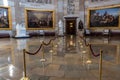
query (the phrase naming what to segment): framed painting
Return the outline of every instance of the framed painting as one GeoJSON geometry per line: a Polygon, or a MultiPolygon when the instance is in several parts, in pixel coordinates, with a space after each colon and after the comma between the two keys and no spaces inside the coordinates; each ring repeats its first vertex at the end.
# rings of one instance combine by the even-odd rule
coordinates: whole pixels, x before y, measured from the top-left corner
{"type": "Polygon", "coordinates": [[[54,11],[52,10],[46,10],[32,9],[25,9],[25,14],[26,18],[25,16],[26,21],[25,19],[26,23],[26,29],[31,30],[41,30],[54,29],[55,24],[55,20],[53,19],[55,19],[54,15],[54,11]]]}
{"type": "Polygon", "coordinates": [[[0,6],[0,30],[10,30],[11,28],[12,24],[11,21],[12,23],[11,18],[11,12],[10,7],[6,7],[0,6]]]}
{"type": "Polygon", "coordinates": [[[115,6],[111,5],[113,6],[102,7],[94,8],[89,8],[88,11],[88,18],[87,16],[88,20],[87,23],[88,21],[87,25],[88,23],[88,28],[100,28],[98,29],[103,28],[109,29],[112,28],[116,28],[114,29],[118,28],[116,29],[120,28],[120,5],[113,5],[115,6]]]}

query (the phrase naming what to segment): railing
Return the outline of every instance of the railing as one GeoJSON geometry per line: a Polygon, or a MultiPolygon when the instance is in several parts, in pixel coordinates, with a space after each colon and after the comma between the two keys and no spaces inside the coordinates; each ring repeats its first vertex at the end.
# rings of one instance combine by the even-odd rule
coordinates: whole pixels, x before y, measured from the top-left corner
{"type": "MultiPolygon", "coordinates": [[[[43,48],[45,47],[43,46],[47,46],[51,44],[53,40],[54,41],[57,37],[56,37],[52,39],[47,43],[46,43],[43,41],[39,48],[38,47],[38,51],[37,49],[36,51],[32,53],[28,51],[27,52],[24,48],[23,51],[23,61],[24,59],[23,63],[24,73],[24,77],[23,77],[19,80],[31,80],[27,77],[26,68],[26,53],[30,55],[35,55],[43,48]]],[[[42,58],[44,58],[44,53],[42,53],[42,58]]],[[[45,59],[41,59],[41,61],[45,61],[45,59]]]]}
{"type": "MultiPolygon", "coordinates": [[[[31,80],[27,77],[26,68],[26,53],[30,55],[35,55],[43,48],[45,47],[43,46],[47,46],[51,44],[53,40],[54,41],[57,37],[56,37],[52,39],[47,43],[46,43],[43,41],[39,48],[38,47],[38,51],[37,49],[36,51],[32,53],[28,51],[27,52],[24,48],[23,51],[23,60],[24,60],[23,64],[24,66],[23,65],[24,69],[24,77],[19,80],[31,80]]],[[[89,47],[92,54],[92,55],[96,57],[100,56],[99,65],[99,80],[102,80],[102,55],[103,51],[101,49],[99,54],[95,54],[92,48],[91,44],[86,43],[85,37],[78,36],[82,39],[83,39],[83,40],[85,44],[85,46],[88,46],[89,47]]],[[[43,59],[44,57],[44,52],[43,54],[43,59]]],[[[46,61],[44,59],[41,61],[46,61]]]]}
{"type": "Polygon", "coordinates": [[[83,36],[79,36],[81,40],[82,39],[84,42],[85,46],[89,47],[90,50],[93,56],[96,57],[100,56],[99,65],[99,80],[102,80],[102,55],[103,51],[101,49],[100,52],[101,53],[95,54],[92,48],[91,44],[87,43],[85,37],[83,36]]]}

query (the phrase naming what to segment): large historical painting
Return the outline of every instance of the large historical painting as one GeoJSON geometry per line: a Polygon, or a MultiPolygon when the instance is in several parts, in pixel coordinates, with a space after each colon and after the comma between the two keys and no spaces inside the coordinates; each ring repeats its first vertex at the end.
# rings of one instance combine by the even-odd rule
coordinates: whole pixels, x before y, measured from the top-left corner
{"type": "Polygon", "coordinates": [[[54,11],[50,10],[43,10],[31,9],[33,10],[29,9],[24,10],[26,11],[26,25],[27,29],[32,29],[30,30],[35,29],[41,29],[39,30],[48,29],[54,29],[54,11]]]}
{"type": "Polygon", "coordinates": [[[8,7],[0,7],[0,30],[4,30],[11,29],[11,15],[10,8],[8,7]]]}
{"type": "Polygon", "coordinates": [[[120,27],[119,24],[120,24],[119,19],[120,14],[119,16],[120,12],[120,6],[116,5],[118,6],[111,6],[98,8],[94,8],[88,9],[89,14],[88,19],[89,20],[88,23],[89,28],[116,28],[120,27]]]}

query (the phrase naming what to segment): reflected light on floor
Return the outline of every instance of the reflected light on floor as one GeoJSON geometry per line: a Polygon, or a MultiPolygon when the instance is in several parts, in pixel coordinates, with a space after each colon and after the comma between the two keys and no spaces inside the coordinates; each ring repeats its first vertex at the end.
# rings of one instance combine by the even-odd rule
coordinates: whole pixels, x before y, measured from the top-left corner
{"type": "Polygon", "coordinates": [[[74,44],[72,40],[69,42],[70,46],[73,46],[74,44]]]}
{"type": "Polygon", "coordinates": [[[87,60],[86,62],[87,64],[91,64],[93,62],[91,60],[87,60]]]}
{"type": "Polygon", "coordinates": [[[53,53],[53,50],[48,51],[51,53],[53,53]]]}
{"type": "Polygon", "coordinates": [[[81,41],[80,44],[81,45],[82,45],[81,41]]]}
{"type": "Polygon", "coordinates": [[[82,53],[86,53],[86,51],[82,51],[82,53]]]}
{"type": "Polygon", "coordinates": [[[87,60],[86,62],[88,70],[89,68],[90,70],[90,66],[92,62],[91,60],[87,60]]]}
{"type": "Polygon", "coordinates": [[[8,57],[8,62],[11,62],[10,57],[8,57]]]}
{"type": "Polygon", "coordinates": [[[80,47],[83,48],[82,44],[80,47]]]}
{"type": "Polygon", "coordinates": [[[12,64],[10,65],[9,66],[9,73],[10,77],[13,77],[13,70],[14,66],[12,64]]]}
{"type": "Polygon", "coordinates": [[[59,46],[57,45],[53,46],[56,48],[59,46]]]}

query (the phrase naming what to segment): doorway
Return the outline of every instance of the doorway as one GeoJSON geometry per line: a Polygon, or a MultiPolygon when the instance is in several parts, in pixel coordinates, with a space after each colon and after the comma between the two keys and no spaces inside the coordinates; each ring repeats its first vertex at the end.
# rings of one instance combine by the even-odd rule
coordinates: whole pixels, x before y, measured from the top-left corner
{"type": "Polygon", "coordinates": [[[69,18],[64,18],[67,20],[65,21],[66,27],[66,35],[76,35],[76,18],[71,18],[73,17],[69,18]]]}

